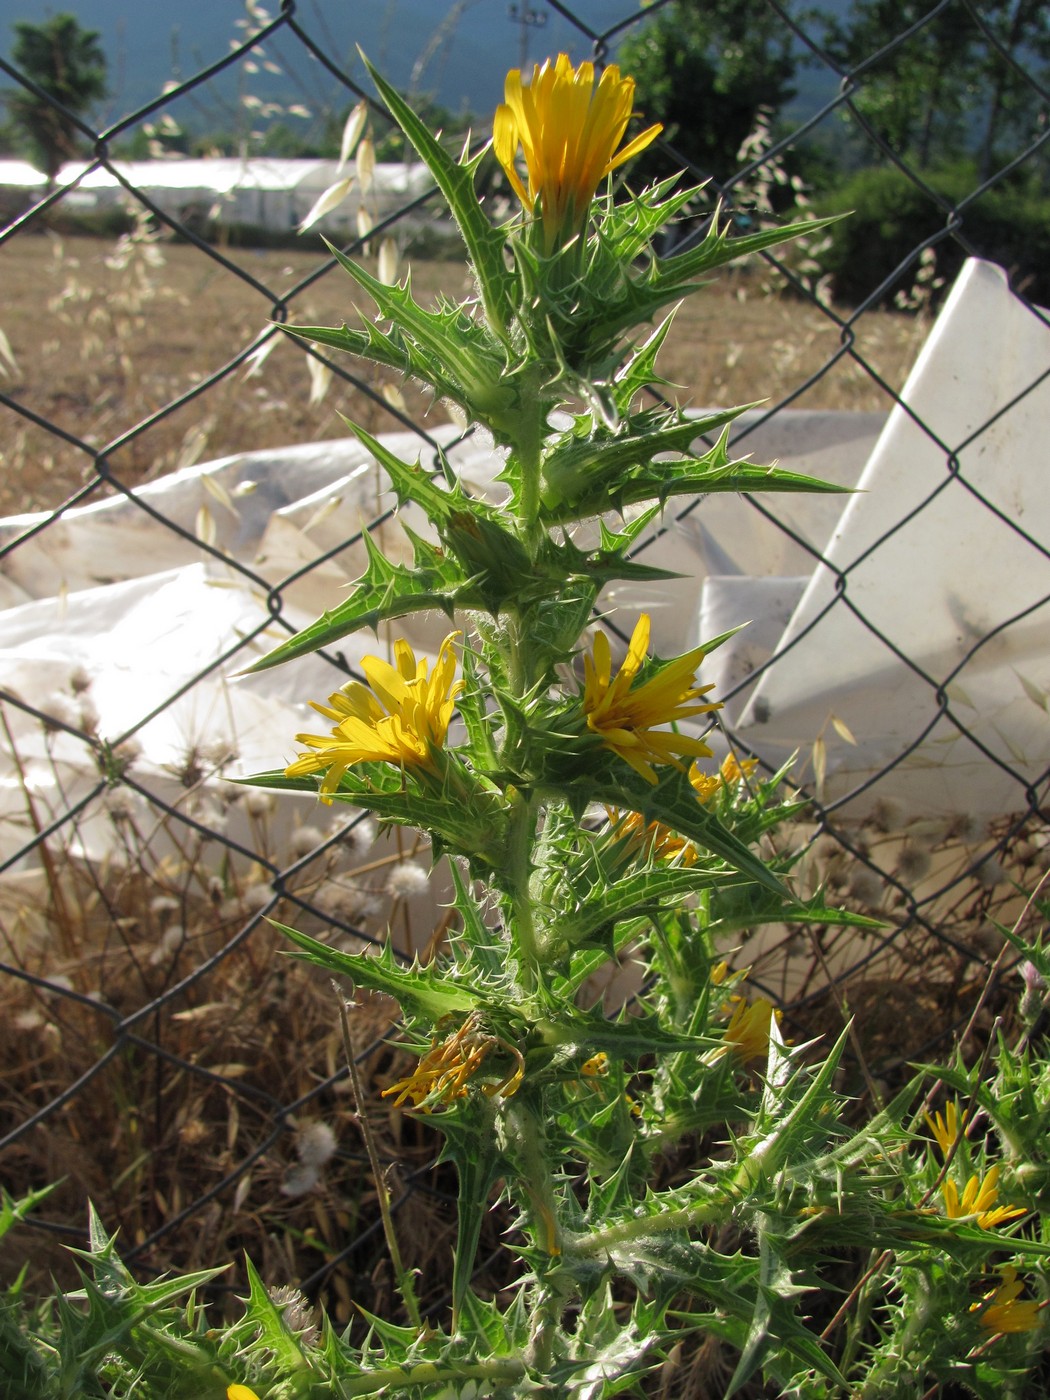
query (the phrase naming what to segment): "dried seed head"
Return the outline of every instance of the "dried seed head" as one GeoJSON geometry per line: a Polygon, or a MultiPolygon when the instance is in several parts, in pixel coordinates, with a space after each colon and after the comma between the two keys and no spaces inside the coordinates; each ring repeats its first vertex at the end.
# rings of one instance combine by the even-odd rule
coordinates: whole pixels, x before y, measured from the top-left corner
{"type": "Polygon", "coordinates": [[[107,790],[102,799],[107,814],[114,823],[120,823],[131,819],[134,809],[134,800],[132,795],[125,787],[115,787],[107,790]]]}
{"type": "Polygon", "coordinates": [[[170,962],[173,957],[183,945],[186,936],[184,927],[176,922],[166,929],[149,956],[149,963],[153,966],[159,966],[170,962]]]}
{"type": "Polygon", "coordinates": [[[1003,882],[1006,878],[1006,872],[1001,862],[996,857],[987,857],[976,869],[974,873],[976,881],[985,889],[992,889],[1003,882]]]}
{"type": "Polygon", "coordinates": [[[321,1121],[315,1121],[304,1126],[299,1132],[296,1146],[299,1157],[304,1166],[319,1170],[329,1161],[336,1151],[337,1142],[335,1134],[328,1124],[321,1121]]]}
{"type": "Polygon", "coordinates": [[[81,708],[73,697],[63,692],[54,692],[41,701],[38,708],[45,717],[45,724],[49,729],[61,726],[77,729],[81,728],[81,708]],[[47,724],[47,720],[56,721],[54,725],[47,724]]]}
{"type": "Polygon", "coordinates": [[[983,839],[987,834],[987,823],[980,820],[972,813],[959,813],[950,821],[946,835],[963,844],[973,844],[983,839]]]}
{"type": "Polygon", "coordinates": [[[376,827],[372,821],[366,819],[356,821],[346,827],[340,834],[340,839],[354,856],[364,856],[371,852],[376,840],[376,827]]]}
{"type": "Polygon", "coordinates": [[[308,855],[317,848],[322,845],[325,840],[325,834],[320,828],[310,825],[303,825],[293,832],[290,839],[290,852],[295,859],[300,859],[308,855]]]}
{"type": "Polygon", "coordinates": [[[281,1310],[283,1320],[289,1329],[299,1334],[300,1341],[309,1345],[313,1340],[317,1331],[314,1312],[305,1296],[297,1289],[289,1285],[281,1285],[269,1289],[270,1297],[274,1305],[281,1310]]]}
{"type": "Polygon", "coordinates": [[[280,1190],[284,1196],[294,1197],[306,1194],[316,1186],[320,1179],[320,1174],[317,1168],[304,1164],[290,1168],[286,1173],[281,1183],[280,1190]]]}
{"type": "Polygon", "coordinates": [[[88,696],[83,696],[80,701],[79,708],[79,726],[85,733],[92,735],[97,734],[100,716],[98,710],[93,701],[88,696]]]}
{"type": "Polygon", "coordinates": [[[900,803],[893,799],[881,797],[874,804],[867,823],[877,831],[885,834],[898,831],[903,823],[904,815],[904,810],[900,803]]]}
{"type": "Polygon", "coordinates": [[[922,879],[929,871],[931,864],[931,858],[928,851],[908,841],[903,845],[898,858],[898,873],[905,881],[912,882],[922,879]]]}
{"type": "Polygon", "coordinates": [[[250,788],[245,793],[243,800],[244,808],[252,819],[266,820],[276,808],[276,801],[273,794],[262,789],[250,788]]]}
{"type": "Polygon", "coordinates": [[[256,911],[265,907],[273,897],[273,892],[269,884],[260,881],[249,885],[242,891],[241,902],[245,909],[251,911],[256,911]]]}
{"type": "Polygon", "coordinates": [[[874,907],[882,899],[883,883],[874,871],[863,865],[857,865],[852,870],[849,881],[848,890],[852,898],[866,907],[874,907]]]}
{"type": "Polygon", "coordinates": [[[126,772],[142,754],[142,746],[136,738],[131,737],[118,744],[112,751],[112,758],[121,773],[126,772]]]}
{"type": "Polygon", "coordinates": [[[429,887],[429,877],[426,870],[419,864],[409,861],[402,861],[391,870],[387,880],[386,890],[393,898],[406,898],[426,893],[429,887]]]}

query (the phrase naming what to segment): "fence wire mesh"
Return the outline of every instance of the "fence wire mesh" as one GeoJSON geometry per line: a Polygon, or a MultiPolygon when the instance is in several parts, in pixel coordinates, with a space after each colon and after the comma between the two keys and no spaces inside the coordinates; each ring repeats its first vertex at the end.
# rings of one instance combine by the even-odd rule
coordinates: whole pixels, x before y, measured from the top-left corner
{"type": "MultiPolygon", "coordinates": [[[[62,1182],[31,1228],[34,1266],[68,1274],[59,1244],[80,1242],[87,1197],[120,1235],[126,1260],[144,1272],[202,1267],[250,1253],[267,1281],[298,1282],[347,1319],[351,1297],[380,1313],[391,1301],[365,1154],[358,1143],[332,989],[281,953],[270,918],[318,931],[355,949],[388,933],[400,947],[435,952],[446,929],[421,876],[427,854],[358,816],[335,821],[230,784],[239,762],[207,702],[188,726],[201,687],[248,664],[262,639],[294,630],[299,591],[352,578],[364,529],[381,533],[391,515],[376,489],[372,519],[349,524],[322,487],[310,505],[312,549],[273,568],[264,548],[238,545],[238,515],[261,474],[269,514],[311,494],[313,456],[285,444],[338,434],[332,403],[375,433],[407,433],[436,472],[440,449],[471,451],[421,400],[317,349],[265,355],[283,322],[333,323],[351,315],[342,274],[313,237],[294,253],[239,247],[189,207],[180,216],[133,181],[113,150],[265,53],[320,64],[342,109],[371,97],[329,37],[323,5],[285,4],[228,51],[97,132],[74,113],[63,114],[93,153],[78,178],[11,205],[0,239],[9,341],[0,430],[6,472],[0,537],[9,660],[39,658],[35,682],[6,681],[0,696],[7,786],[0,878],[3,1110],[0,1164],[12,1191],[62,1182]],[[124,656],[115,682],[66,663],[38,643],[51,627],[109,615],[108,591],[151,571],[200,562],[260,600],[253,623],[238,617],[225,646],[191,675],[140,674],[124,656]],[[120,243],[57,232],[96,172],[109,171],[150,229],[120,243]],[[76,560],[78,509],[120,498],[126,552],[76,560]],[[245,456],[237,472],[194,481],[193,505],[148,484],[196,463],[214,443],[245,456]],[[171,715],[170,761],[163,771],[138,765],[138,734],[171,715]],[[99,726],[100,690],[116,683],[131,717],[118,733],[99,726]],[[107,257],[109,281],[89,278],[86,263],[107,257]]],[[[934,228],[843,307],[797,258],[768,255],[712,314],[731,322],[746,292],[786,318],[768,358],[784,361],[777,398],[749,414],[735,440],[745,450],[801,409],[865,407],[865,432],[896,405],[942,459],[942,480],[880,529],[848,563],[769,505],[742,499],[719,528],[778,534],[824,578],[825,599],[799,634],[727,690],[728,735],[773,768],[761,742],[760,683],[833,619],[848,616],[926,694],[913,732],[872,771],[836,788],[825,781],[829,745],[857,739],[827,704],[832,727],[808,733],[796,770],[811,812],[791,838],[805,848],[802,877],[885,921],[880,933],[792,928],[748,951],[754,981],[786,1006],[787,1024],[800,1038],[857,1016],[856,1054],[869,1081],[890,1080],[904,1059],[937,1055],[965,1025],[988,1031],[1017,960],[994,926],[1015,921],[1049,861],[1043,807],[1050,753],[1016,753],[983,723],[978,696],[965,695],[966,670],[1046,618],[1050,537],[990,499],[968,467],[998,427],[1036,402],[1050,359],[1031,363],[995,413],[954,439],[899,396],[904,373],[888,369],[883,306],[898,292],[913,300],[894,323],[909,361],[926,333],[921,290],[958,255],[994,257],[973,210],[1019,169],[1046,159],[1048,95],[1036,68],[969,0],[903,7],[899,33],[853,63],[831,55],[802,8],[753,0],[757,16],[780,23],[831,93],[815,110],[745,146],[734,169],[698,169],[666,138],[665,158],[709,183],[732,222],[763,217],[756,194],[800,145],[836,123],[901,175],[927,205],[934,228]],[[1037,97],[1037,119],[960,197],[949,198],[878,128],[862,98],[873,77],[944,23],[961,26],[1037,97]],[[889,627],[856,583],[861,567],[899,547],[922,552],[924,514],[948,497],[985,511],[988,547],[1019,602],[967,630],[940,667],[914,651],[915,626],[889,627]],[[967,746],[971,768],[995,770],[997,810],[901,803],[890,783],[931,737],[967,746]]],[[[449,1252],[452,1201],[424,1126],[376,1107],[373,1113],[422,1274],[449,1252]]],[[[599,7],[603,23],[547,0],[576,58],[614,61],[619,42],[666,7],[599,7]]],[[[373,1091],[398,1077],[391,1008],[374,1001],[354,1013],[355,1050],[373,1091]]],[[[408,192],[343,247],[366,256],[388,235],[409,244],[439,211],[426,190],[408,192]]],[[[708,516],[696,501],[668,515],[639,548],[654,557],[708,516]]],[[[732,397],[732,334],[696,402],[732,397]]],[[[1025,700],[1044,720],[1048,705],[1037,676],[1017,675],[1025,700]]],[[[507,25],[507,53],[489,56],[496,71],[515,65],[523,30],[507,25]]],[[[336,688],[358,659],[351,651],[323,658],[336,688]]],[[[434,264],[438,281],[455,293],[463,271],[454,261],[434,264]]],[[[23,73],[0,61],[9,83],[45,98],[23,73]]],[[[753,386],[737,400],[765,392],[761,365],[748,361],[753,386]]],[[[686,358],[717,326],[702,323],[681,352],[686,358]]],[[[1043,328],[1046,316],[1015,287],[1026,316],[1043,328]]],[[[160,573],[152,627],[167,628],[160,573]]],[[[268,734],[275,766],[292,736],[268,734]]],[[[425,1304],[441,1304],[443,1261],[425,1304]]]]}

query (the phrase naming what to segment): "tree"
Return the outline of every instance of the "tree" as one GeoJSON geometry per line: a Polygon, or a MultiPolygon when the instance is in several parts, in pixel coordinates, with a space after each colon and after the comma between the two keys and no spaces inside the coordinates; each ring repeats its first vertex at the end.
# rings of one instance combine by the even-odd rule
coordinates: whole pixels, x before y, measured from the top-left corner
{"type": "Polygon", "coordinates": [[[975,80],[975,31],[949,9],[936,14],[907,39],[880,56],[883,50],[931,10],[924,0],[855,0],[847,20],[829,22],[823,46],[839,65],[851,72],[860,68],[852,101],[858,113],[879,139],[897,155],[926,168],[946,150],[963,150],[967,113],[975,80]]]}
{"type": "Polygon", "coordinates": [[[860,115],[895,154],[922,169],[949,163],[965,153],[977,156],[982,179],[993,171],[1000,145],[1029,143],[1043,130],[1047,107],[1035,71],[1050,58],[1050,14],[1044,0],[983,0],[980,17],[999,44],[996,48],[963,6],[934,11],[926,0],[855,0],[847,19],[829,21],[823,43],[830,55],[848,71],[859,69],[854,104],[860,115]],[[893,43],[913,25],[920,26],[907,39],[893,43]]]}
{"type": "Polygon", "coordinates": [[[646,152],[638,161],[641,179],[671,173],[687,161],[698,175],[725,179],[739,167],[738,153],[746,138],[754,131],[760,108],[775,114],[794,95],[793,82],[796,64],[791,31],[773,10],[750,0],[672,0],[624,40],[617,57],[621,67],[637,81],[636,103],[646,123],[662,121],[665,139],[674,149],[678,158],[656,151],[646,152]]]}
{"type": "Polygon", "coordinates": [[[997,144],[1006,137],[1027,143],[1046,129],[1047,105],[1044,96],[1050,59],[1050,14],[1044,0],[998,0],[992,7],[995,13],[988,19],[1002,49],[1002,55],[992,62],[988,85],[989,97],[979,151],[979,173],[983,181],[991,174],[997,159],[997,144]],[[1039,82],[1029,82],[1023,72],[1028,69],[1039,82]],[[1037,62],[1041,70],[1034,71],[1037,62]]]}
{"type": "Polygon", "coordinates": [[[12,50],[13,65],[40,88],[45,97],[21,86],[4,94],[9,116],[27,138],[34,155],[41,161],[50,182],[63,162],[75,157],[78,150],[78,117],[106,95],[106,60],[96,31],[84,30],[74,16],[60,13],[39,24],[23,21],[14,24],[16,37],[12,50]]]}

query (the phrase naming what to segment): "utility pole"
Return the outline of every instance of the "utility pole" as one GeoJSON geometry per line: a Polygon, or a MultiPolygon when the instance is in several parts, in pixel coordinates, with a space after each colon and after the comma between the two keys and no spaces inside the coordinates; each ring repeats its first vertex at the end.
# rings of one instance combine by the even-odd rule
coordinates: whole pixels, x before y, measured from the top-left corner
{"type": "Polygon", "coordinates": [[[519,66],[524,76],[528,53],[528,28],[541,28],[546,25],[548,16],[545,10],[522,3],[510,3],[508,9],[509,21],[518,24],[520,29],[519,42],[519,66]]]}

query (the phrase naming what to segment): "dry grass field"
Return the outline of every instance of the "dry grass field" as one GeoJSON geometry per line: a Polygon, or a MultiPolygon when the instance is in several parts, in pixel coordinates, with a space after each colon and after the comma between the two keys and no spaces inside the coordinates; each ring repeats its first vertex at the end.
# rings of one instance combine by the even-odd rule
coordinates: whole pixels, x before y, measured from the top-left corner
{"type": "MultiPolygon", "coordinates": [[[[0,515],[54,508],[96,476],[91,452],[106,449],[109,469],[129,487],[192,463],[233,453],[346,435],[339,412],[376,432],[401,426],[384,406],[390,395],[410,420],[424,425],[444,421],[444,410],[395,378],[345,360],[364,388],[334,377],[328,385],[311,376],[309,358],[300,346],[282,338],[256,373],[221,371],[267,327],[275,304],[287,296],[289,323],[338,324],[356,319],[352,285],[335,268],[292,296],[293,290],[326,265],[316,240],[311,251],[225,250],[243,276],[224,268],[194,246],[24,234],[0,246],[0,279],[4,288],[0,320],[13,360],[0,353],[0,391],[58,433],[0,405],[0,515]],[[168,414],[167,406],[204,385],[203,392],[168,414]]],[[[841,345],[840,328],[819,308],[771,289],[765,267],[728,273],[683,305],[663,356],[664,374],[679,387],[683,402],[707,406],[790,397],[833,360],[841,345]]],[[[927,327],[914,317],[870,311],[858,321],[854,349],[893,390],[901,386],[927,327]]],[[[889,407],[888,394],[854,355],[845,354],[796,400],[797,407],[873,410],[889,407]]],[[[456,262],[419,262],[411,267],[414,288],[422,301],[439,291],[453,298],[468,293],[464,268],[456,262]]]]}

